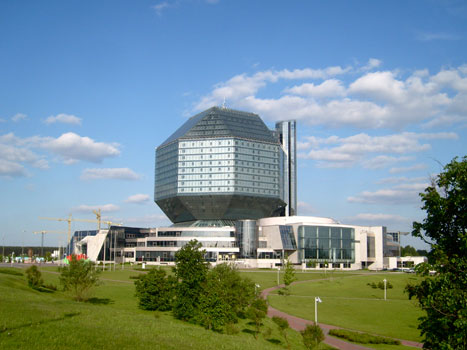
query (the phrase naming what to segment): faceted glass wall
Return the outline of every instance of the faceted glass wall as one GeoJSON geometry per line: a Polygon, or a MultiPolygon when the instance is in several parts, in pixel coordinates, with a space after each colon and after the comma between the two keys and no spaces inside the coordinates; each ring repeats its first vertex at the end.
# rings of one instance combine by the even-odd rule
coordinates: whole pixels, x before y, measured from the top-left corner
{"type": "Polygon", "coordinates": [[[298,226],[299,258],[301,261],[306,260],[312,260],[322,262],[326,261],[331,262],[355,262],[354,241],[354,228],[320,226],[298,226]]]}

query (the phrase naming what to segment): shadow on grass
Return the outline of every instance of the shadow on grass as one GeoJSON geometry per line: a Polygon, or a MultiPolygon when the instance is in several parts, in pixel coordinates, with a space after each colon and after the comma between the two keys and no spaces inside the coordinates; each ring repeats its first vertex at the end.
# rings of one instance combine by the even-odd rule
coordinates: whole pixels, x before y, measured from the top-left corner
{"type": "Polygon", "coordinates": [[[94,297],[89,299],[85,302],[92,304],[101,305],[106,305],[113,304],[114,302],[114,301],[108,298],[100,298],[94,297]]]}
{"type": "Polygon", "coordinates": [[[255,336],[255,331],[248,329],[243,329],[242,332],[245,333],[250,334],[254,336],[255,336]]]}
{"type": "Polygon", "coordinates": [[[281,341],[277,339],[273,338],[269,338],[271,339],[266,339],[267,341],[276,345],[282,344],[281,343],[281,341]]]}
{"type": "Polygon", "coordinates": [[[13,327],[5,327],[1,329],[0,330],[0,334],[8,331],[15,330],[27,327],[36,326],[40,325],[45,324],[62,321],[68,318],[71,318],[77,316],[81,314],[80,312],[72,312],[70,313],[64,313],[63,316],[55,318],[42,320],[43,321],[34,322],[30,322],[13,327]]]}

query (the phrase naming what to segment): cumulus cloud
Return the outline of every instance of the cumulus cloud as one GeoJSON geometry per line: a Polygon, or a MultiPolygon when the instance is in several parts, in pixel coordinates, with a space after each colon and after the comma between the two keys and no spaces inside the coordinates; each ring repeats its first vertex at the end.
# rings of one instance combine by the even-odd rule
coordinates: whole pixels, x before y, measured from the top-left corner
{"type": "Polygon", "coordinates": [[[128,168],[95,168],[93,169],[85,169],[82,173],[80,178],[83,180],[111,179],[124,180],[137,180],[141,177],[132,170],[128,168]]]}
{"type": "Polygon", "coordinates": [[[42,141],[40,145],[43,148],[62,157],[66,164],[71,164],[80,161],[87,161],[95,163],[99,163],[108,157],[114,157],[120,154],[118,143],[109,143],[97,142],[88,137],[83,137],[74,133],[71,132],[63,134],[57,138],[47,138],[42,141]]]}
{"type": "Polygon", "coordinates": [[[410,125],[425,123],[428,128],[441,120],[445,123],[454,124],[467,124],[467,95],[466,91],[467,81],[465,66],[449,69],[444,69],[432,75],[426,70],[420,70],[405,74],[395,71],[374,71],[382,62],[373,57],[363,69],[349,67],[343,68],[339,66],[320,69],[309,68],[290,70],[272,70],[260,71],[253,74],[239,74],[224,82],[216,84],[210,93],[200,99],[195,105],[194,110],[199,111],[215,105],[220,105],[225,98],[233,108],[252,111],[271,121],[283,120],[285,115],[289,119],[296,119],[311,125],[321,125],[329,127],[344,127],[348,126],[368,129],[387,128],[399,130],[410,125]],[[282,96],[270,97],[262,93],[259,97],[259,91],[281,81],[291,81],[300,79],[300,84],[284,89],[282,96]],[[336,79],[337,75],[347,79],[336,79]]]}
{"type": "Polygon", "coordinates": [[[427,32],[423,33],[419,33],[416,35],[416,39],[420,41],[432,41],[436,40],[449,41],[453,41],[458,40],[461,38],[459,36],[455,34],[439,32],[437,33],[430,33],[427,32]]]}
{"type": "Polygon", "coordinates": [[[28,165],[40,169],[45,169],[49,168],[48,161],[36,152],[31,150],[32,145],[31,140],[18,138],[12,133],[7,133],[9,134],[0,135],[0,175],[8,177],[19,177],[29,175],[24,165],[28,165]]]}
{"type": "Polygon", "coordinates": [[[413,165],[405,167],[393,167],[388,171],[392,174],[395,174],[405,172],[410,172],[415,171],[422,170],[426,169],[426,165],[421,163],[418,163],[413,165]]]}
{"type": "Polygon", "coordinates": [[[19,122],[19,121],[27,119],[27,115],[22,113],[18,113],[12,117],[11,120],[15,122],[19,122]]]}
{"type": "Polygon", "coordinates": [[[411,184],[400,184],[390,188],[375,190],[377,191],[364,191],[356,196],[347,197],[348,202],[357,203],[366,203],[397,204],[401,204],[416,203],[420,202],[419,193],[423,192],[425,188],[430,184],[427,183],[415,183],[411,184]]]}
{"type": "Polygon", "coordinates": [[[150,200],[150,196],[146,194],[136,194],[131,196],[130,196],[124,201],[127,203],[142,204],[147,202],[150,200]]]}
{"type": "Polygon", "coordinates": [[[361,221],[376,222],[384,223],[385,222],[392,221],[407,222],[409,219],[399,215],[388,214],[376,213],[360,213],[353,217],[352,219],[361,221]]]}
{"type": "Polygon", "coordinates": [[[49,116],[49,117],[45,119],[44,123],[46,124],[61,123],[79,125],[81,125],[82,119],[77,117],[73,115],[63,114],[59,114],[55,116],[49,116]]]}
{"type": "Polygon", "coordinates": [[[312,159],[318,161],[318,166],[325,167],[349,167],[360,163],[363,167],[372,169],[387,167],[395,163],[411,161],[414,157],[406,155],[428,150],[431,148],[430,144],[422,142],[425,140],[444,139],[453,140],[458,138],[458,134],[449,132],[429,133],[404,132],[399,134],[393,134],[381,136],[371,136],[365,133],[358,134],[347,137],[332,136],[325,138],[321,138],[313,136],[305,138],[305,141],[300,142],[297,147],[299,151],[299,158],[312,159]]]}
{"type": "Polygon", "coordinates": [[[74,207],[74,211],[81,212],[91,212],[94,210],[101,210],[101,212],[115,212],[120,210],[119,206],[118,206],[114,204],[106,204],[104,205],[81,205],[75,208],[74,207]]]}
{"type": "Polygon", "coordinates": [[[159,227],[166,225],[168,226],[172,224],[171,223],[169,219],[163,214],[151,214],[147,215],[138,217],[132,217],[123,219],[122,221],[136,226],[159,227]]]}

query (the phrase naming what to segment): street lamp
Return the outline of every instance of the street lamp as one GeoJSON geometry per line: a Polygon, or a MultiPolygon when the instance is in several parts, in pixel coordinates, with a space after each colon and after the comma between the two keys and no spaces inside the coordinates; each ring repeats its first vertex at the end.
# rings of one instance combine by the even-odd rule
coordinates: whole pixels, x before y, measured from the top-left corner
{"type": "Polygon", "coordinates": [[[317,305],[318,301],[320,304],[322,301],[319,297],[315,297],[315,325],[317,325],[318,319],[317,305]]]}
{"type": "Polygon", "coordinates": [[[383,279],[384,285],[384,300],[386,300],[386,286],[387,280],[385,279],[383,279]]]}
{"type": "Polygon", "coordinates": [[[255,284],[255,295],[257,295],[257,289],[261,287],[260,286],[259,284],[255,284]]]}

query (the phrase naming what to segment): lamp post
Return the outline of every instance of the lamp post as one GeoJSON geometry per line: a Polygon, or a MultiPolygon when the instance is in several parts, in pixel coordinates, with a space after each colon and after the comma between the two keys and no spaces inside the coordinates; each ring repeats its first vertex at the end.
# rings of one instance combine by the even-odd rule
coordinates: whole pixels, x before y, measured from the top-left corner
{"type": "Polygon", "coordinates": [[[315,297],[315,325],[317,325],[318,321],[317,302],[321,303],[322,301],[319,297],[315,297]]]}
{"type": "Polygon", "coordinates": [[[277,285],[281,284],[280,283],[280,266],[278,266],[277,273],[277,285]]]}
{"type": "Polygon", "coordinates": [[[255,295],[259,294],[257,293],[257,289],[261,287],[260,286],[259,284],[255,284],[255,295]]]}
{"type": "Polygon", "coordinates": [[[386,286],[387,280],[385,279],[383,279],[384,285],[384,300],[386,300],[386,286]]]}

